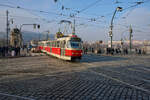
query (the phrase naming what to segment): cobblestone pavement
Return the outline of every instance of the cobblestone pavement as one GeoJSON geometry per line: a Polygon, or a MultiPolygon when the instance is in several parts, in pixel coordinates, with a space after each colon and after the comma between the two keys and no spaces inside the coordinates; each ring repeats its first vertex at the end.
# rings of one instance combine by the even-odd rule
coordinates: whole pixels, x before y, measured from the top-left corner
{"type": "Polygon", "coordinates": [[[109,56],[89,55],[85,55],[80,62],[69,62],[54,58],[55,57],[43,56],[28,57],[14,58],[10,58],[0,59],[0,100],[150,100],[150,56],[109,56]]]}

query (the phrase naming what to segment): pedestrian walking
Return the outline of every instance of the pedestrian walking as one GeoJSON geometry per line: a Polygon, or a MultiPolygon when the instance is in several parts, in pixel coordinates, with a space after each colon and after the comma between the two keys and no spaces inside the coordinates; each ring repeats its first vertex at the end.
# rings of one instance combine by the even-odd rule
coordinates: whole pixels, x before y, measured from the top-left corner
{"type": "Polygon", "coordinates": [[[5,57],[5,54],[6,50],[5,52],[5,47],[2,47],[2,57],[5,57]]]}
{"type": "Polygon", "coordinates": [[[15,49],[15,56],[18,56],[18,51],[16,46],[15,49]]]}
{"type": "Polygon", "coordinates": [[[141,54],[142,53],[141,49],[139,49],[139,53],[137,54],[141,54]]]}
{"type": "Polygon", "coordinates": [[[15,49],[16,48],[12,47],[11,51],[11,55],[13,58],[16,54],[15,53],[15,49]]]}
{"type": "Polygon", "coordinates": [[[2,55],[2,47],[0,47],[0,58],[2,55]]]}
{"type": "Polygon", "coordinates": [[[20,47],[17,47],[18,55],[19,57],[20,55],[20,47]]]}

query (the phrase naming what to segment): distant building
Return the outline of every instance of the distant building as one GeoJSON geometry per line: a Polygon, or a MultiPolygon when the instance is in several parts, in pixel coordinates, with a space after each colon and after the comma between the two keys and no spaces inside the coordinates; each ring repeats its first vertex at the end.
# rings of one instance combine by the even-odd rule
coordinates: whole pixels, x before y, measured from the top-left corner
{"type": "Polygon", "coordinates": [[[22,47],[23,45],[23,40],[22,35],[19,29],[17,28],[15,28],[11,30],[10,37],[10,46],[15,47],[22,47]]]}

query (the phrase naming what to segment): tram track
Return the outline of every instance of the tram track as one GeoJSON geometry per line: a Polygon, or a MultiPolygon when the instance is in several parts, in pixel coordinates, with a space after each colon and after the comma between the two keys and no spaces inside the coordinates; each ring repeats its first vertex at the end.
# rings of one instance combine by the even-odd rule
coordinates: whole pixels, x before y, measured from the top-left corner
{"type": "Polygon", "coordinates": [[[8,98],[9,96],[11,100],[21,100],[19,99],[24,100],[36,100],[31,98],[21,96],[15,95],[5,93],[1,93],[0,91],[0,97],[2,98],[3,95],[5,99],[6,96],[8,98]]]}
{"type": "MultiPolygon", "coordinates": [[[[94,60],[93,59],[92,57],[90,58],[90,56],[89,55],[84,58],[87,60],[87,62],[86,63],[84,63],[85,65],[90,66],[88,68],[90,72],[100,76],[99,75],[104,77],[110,79],[110,80],[114,80],[114,81],[124,84],[125,85],[141,91],[148,93],[150,95],[150,90],[149,90],[150,88],[149,87],[150,87],[150,85],[147,84],[150,84],[150,81],[147,75],[147,77],[148,79],[146,79],[146,77],[144,73],[147,73],[148,74],[149,70],[146,69],[149,69],[149,67],[144,66],[144,68],[141,68],[141,67],[137,67],[138,69],[136,69],[136,67],[133,67],[133,68],[129,68],[132,69],[132,71],[128,69],[122,69],[122,71],[120,70],[120,73],[119,70],[116,71],[116,69],[115,69],[116,67],[113,69],[113,68],[109,67],[108,68],[104,68],[104,66],[101,67],[98,66],[98,63],[89,63],[90,62],[90,60],[93,60],[94,61],[94,60],[97,60],[97,57],[94,58],[94,60]],[[138,76],[136,76],[136,74],[135,75],[134,74],[136,72],[140,74],[138,76]],[[140,69],[144,69],[141,72],[140,69]],[[148,89],[147,86],[144,86],[144,85],[148,85],[148,89]],[[123,73],[124,70],[126,71],[123,73]],[[125,72],[128,72],[128,73],[125,73],[125,72]],[[138,76],[140,76],[139,78],[138,76]],[[145,78],[143,78],[144,76],[145,78]],[[88,61],[89,60],[89,62],[88,61]],[[130,75],[132,75],[130,76],[130,75]],[[141,75],[143,75],[141,76],[141,75]]],[[[114,66],[114,65],[113,65],[114,66]]],[[[107,66],[106,66],[107,67],[107,66]]],[[[123,67],[123,66],[122,66],[123,67]]]]}
{"type": "MultiPolygon", "coordinates": [[[[136,80],[140,80],[144,82],[150,83],[150,79],[145,79],[147,78],[143,76],[142,78],[141,74],[139,75],[136,74],[136,77],[135,74],[133,72],[129,72],[129,70],[127,69],[128,70],[124,69],[122,70],[126,70],[125,72],[120,70],[120,73],[119,71],[115,71],[115,69],[107,69],[109,68],[105,69],[107,68],[103,69],[101,67],[101,70],[105,70],[110,72],[111,70],[112,73],[116,73],[123,76],[123,77],[132,78],[136,80]],[[128,73],[127,74],[127,72],[128,72],[128,73]],[[137,76],[138,76],[138,77],[137,78],[137,76]],[[140,78],[140,76],[141,76],[141,77],[140,78]]],[[[148,75],[147,76],[148,78],[148,75]]]]}
{"type": "MultiPolygon", "coordinates": [[[[150,90],[143,88],[143,87],[139,87],[139,85],[145,84],[145,82],[147,82],[150,83],[150,81],[149,80],[144,80],[143,78],[142,81],[144,81],[144,82],[141,82],[141,80],[140,80],[140,83],[137,84],[136,85],[128,82],[126,82],[120,79],[116,78],[113,77],[113,75],[111,76],[110,75],[106,74],[106,71],[103,73],[102,72],[98,72],[91,69],[89,70],[92,73],[96,74],[96,75],[99,75],[114,81],[113,80],[122,84],[124,84],[124,85],[134,88],[135,89],[148,93],[150,95],[150,90]],[[105,73],[105,74],[104,74],[105,73]]],[[[125,76],[129,78],[131,78],[134,79],[135,78],[135,79],[138,79],[134,77],[134,78],[133,77],[125,76]]],[[[116,73],[116,72],[112,71],[111,72],[116,73]]],[[[118,73],[118,72],[117,72],[118,73]]],[[[119,73],[120,74],[120,73],[119,73]]]]}
{"type": "Polygon", "coordinates": [[[150,96],[150,91],[146,89],[139,87],[135,85],[130,84],[126,82],[120,80],[116,78],[111,77],[108,75],[98,72],[92,70],[89,72],[96,73],[94,74],[99,75],[107,78],[115,81],[123,84],[138,90],[148,93],[150,96]]]}

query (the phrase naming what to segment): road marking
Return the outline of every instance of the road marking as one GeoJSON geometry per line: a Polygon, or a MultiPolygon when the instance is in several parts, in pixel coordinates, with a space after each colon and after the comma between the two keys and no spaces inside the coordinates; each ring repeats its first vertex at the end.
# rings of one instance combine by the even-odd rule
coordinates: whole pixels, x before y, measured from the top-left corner
{"type": "Polygon", "coordinates": [[[0,93],[0,95],[4,95],[5,96],[18,98],[28,100],[36,100],[34,99],[30,99],[32,98],[25,97],[14,95],[4,93],[0,93]]]}
{"type": "Polygon", "coordinates": [[[150,69],[147,68],[144,68],[142,67],[142,68],[139,67],[139,69],[135,69],[135,68],[128,68],[129,70],[138,71],[138,72],[143,72],[144,71],[145,74],[145,73],[150,71],[150,69]],[[141,69],[141,70],[138,70],[141,69]],[[143,70],[143,71],[140,71],[143,70]]]}
{"type": "Polygon", "coordinates": [[[130,84],[122,81],[109,76],[104,74],[93,71],[89,70],[92,72],[98,75],[100,75],[107,78],[121,83],[129,86],[134,88],[145,92],[149,94],[150,94],[150,91],[146,89],[133,85],[130,84]]]}
{"type": "Polygon", "coordinates": [[[146,71],[150,71],[150,69],[148,68],[146,68],[142,67],[142,69],[146,71]]]}
{"type": "MultiPolygon", "coordinates": [[[[107,69],[105,69],[103,70],[109,71],[120,74],[120,75],[124,75],[126,77],[138,80],[143,81],[149,83],[150,83],[150,80],[144,79],[140,78],[142,79],[140,79],[134,76],[130,77],[132,76],[126,76],[126,74],[116,71],[107,69]]],[[[129,68],[128,67],[128,69],[129,69],[129,68]]]]}

